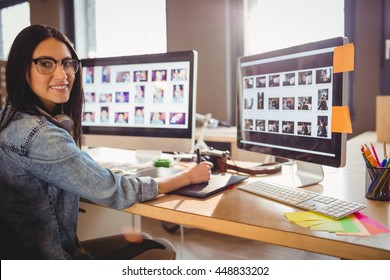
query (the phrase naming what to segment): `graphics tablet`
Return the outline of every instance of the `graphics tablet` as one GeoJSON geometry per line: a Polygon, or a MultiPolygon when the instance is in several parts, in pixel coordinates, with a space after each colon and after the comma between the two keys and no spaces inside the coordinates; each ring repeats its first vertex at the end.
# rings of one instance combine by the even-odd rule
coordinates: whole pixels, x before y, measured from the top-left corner
{"type": "Polygon", "coordinates": [[[209,182],[197,184],[193,184],[176,190],[170,193],[175,194],[192,197],[201,198],[205,198],[212,195],[222,191],[226,189],[231,186],[238,184],[248,178],[248,176],[234,175],[225,173],[221,174],[212,174],[209,182]]]}

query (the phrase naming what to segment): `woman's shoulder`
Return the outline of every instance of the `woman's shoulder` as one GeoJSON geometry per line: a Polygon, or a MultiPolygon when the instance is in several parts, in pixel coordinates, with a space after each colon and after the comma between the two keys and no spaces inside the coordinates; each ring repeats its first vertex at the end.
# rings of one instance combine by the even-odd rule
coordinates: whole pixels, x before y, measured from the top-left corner
{"type": "Polygon", "coordinates": [[[7,127],[0,132],[0,144],[2,147],[10,149],[15,152],[22,154],[28,154],[35,153],[38,155],[44,154],[58,153],[58,147],[63,147],[68,143],[76,147],[73,139],[70,134],[63,129],[58,127],[43,116],[33,115],[18,112],[7,127]]]}
{"type": "Polygon", "coordinates": [[[42,117],[44,116],[33,115],[26,113],[20,112],[16,112],[16,113],[13,117],[8,127],[13,128],[25,129],[29,130],[34,127],[39,126],[47,126],[46,118],[42,117]]]}
{"type": "Polygon", "coordinates": [[[33,115],[26,113],[21,112],[17,112],[13,117],[11,122],[7,126],[7,127],[3,129],[1,138],[4,140],[18,142],[18,140],[25,140],[26,138],[30,138],[39,133],[43,133],[48,130],[44,129],[51,126],[55,127],[55,125],[50,123],[44,116],[33,115]]]}

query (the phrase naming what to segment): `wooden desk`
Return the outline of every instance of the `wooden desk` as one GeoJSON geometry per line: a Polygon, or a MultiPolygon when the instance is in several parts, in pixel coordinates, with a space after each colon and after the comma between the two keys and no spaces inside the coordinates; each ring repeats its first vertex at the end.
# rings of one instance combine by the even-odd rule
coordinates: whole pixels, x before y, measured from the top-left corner
{"type": "MultiPolygon", "coordinates": [[[[143,216],[225,234],[284,246],[347,259],[390,259],[390,233],[373,235],[368,237],[344,236],[338,236],[333,233],[314,231],[304,228],[290,222],[283,216],[283,212],[302,211],[296,208],[279,203],[234,188],[204,200],[184,197],[175,195],[161,195],[155,200],[144,203],[139,203],[124,211],[143,216]]],[[[359,151],[361,144],[375,142],[376,136],[374,132],[368,132],[348,141],[347,154],[348,154],[347,167],[339,169],[325,169],[325,179],[319,184],[307,188],[340,198],[368,205],[362,212],[388,228],[390,227],[390,202],[385,202],[366,200],[364,196],[364,165],[359,151]]],[[[381,143],[375,144],[377,150],[381,150],[381,143]]]]}

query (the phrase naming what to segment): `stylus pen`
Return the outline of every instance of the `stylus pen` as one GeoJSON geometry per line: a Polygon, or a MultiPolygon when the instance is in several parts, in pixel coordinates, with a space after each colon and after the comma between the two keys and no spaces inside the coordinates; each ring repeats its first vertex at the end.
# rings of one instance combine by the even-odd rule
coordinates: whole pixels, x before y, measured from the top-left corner
{"type": "Polygon", "coordinates": [[[196,163],[199,164],[200,164],[201,160],[200,151],[198,148],[196,151],[197,158],[196,159],[196,163]]]}

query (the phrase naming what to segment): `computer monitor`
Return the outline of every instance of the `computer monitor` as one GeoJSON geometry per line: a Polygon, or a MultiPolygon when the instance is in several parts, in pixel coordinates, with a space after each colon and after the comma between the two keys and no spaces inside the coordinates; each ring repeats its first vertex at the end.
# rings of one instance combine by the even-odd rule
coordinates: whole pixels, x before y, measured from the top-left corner
{"type": "Polygon", "coordinates": [[[88,147],[100,147],[121,148],[135,150],[146,150],[170,152],[192,152],[195,140],[195,114],[197,71],[197,51],[180,51],[155,54],[87,59],[82,59],[83,83],[85,102],[82,118],[83,133],[82,144],[88,147]]]}
{"type": "Polygon", "coordinates": [[[334,73],[333,67],[334,49],[347,43],[347,38],[339,37],[259,54],[240,57],[237,64],[238,94],[237,119],[237,148],[250,151],[287,159],[295,165],[296,171],[291,184],[299,187],[319,183],[323,178],[323,170],[322,166],[341,167],[345,165],[345,156],[346,134],[332,132],[332,115],[334,106],[347,105],[348,85],[347,73],[334,73]]]}

